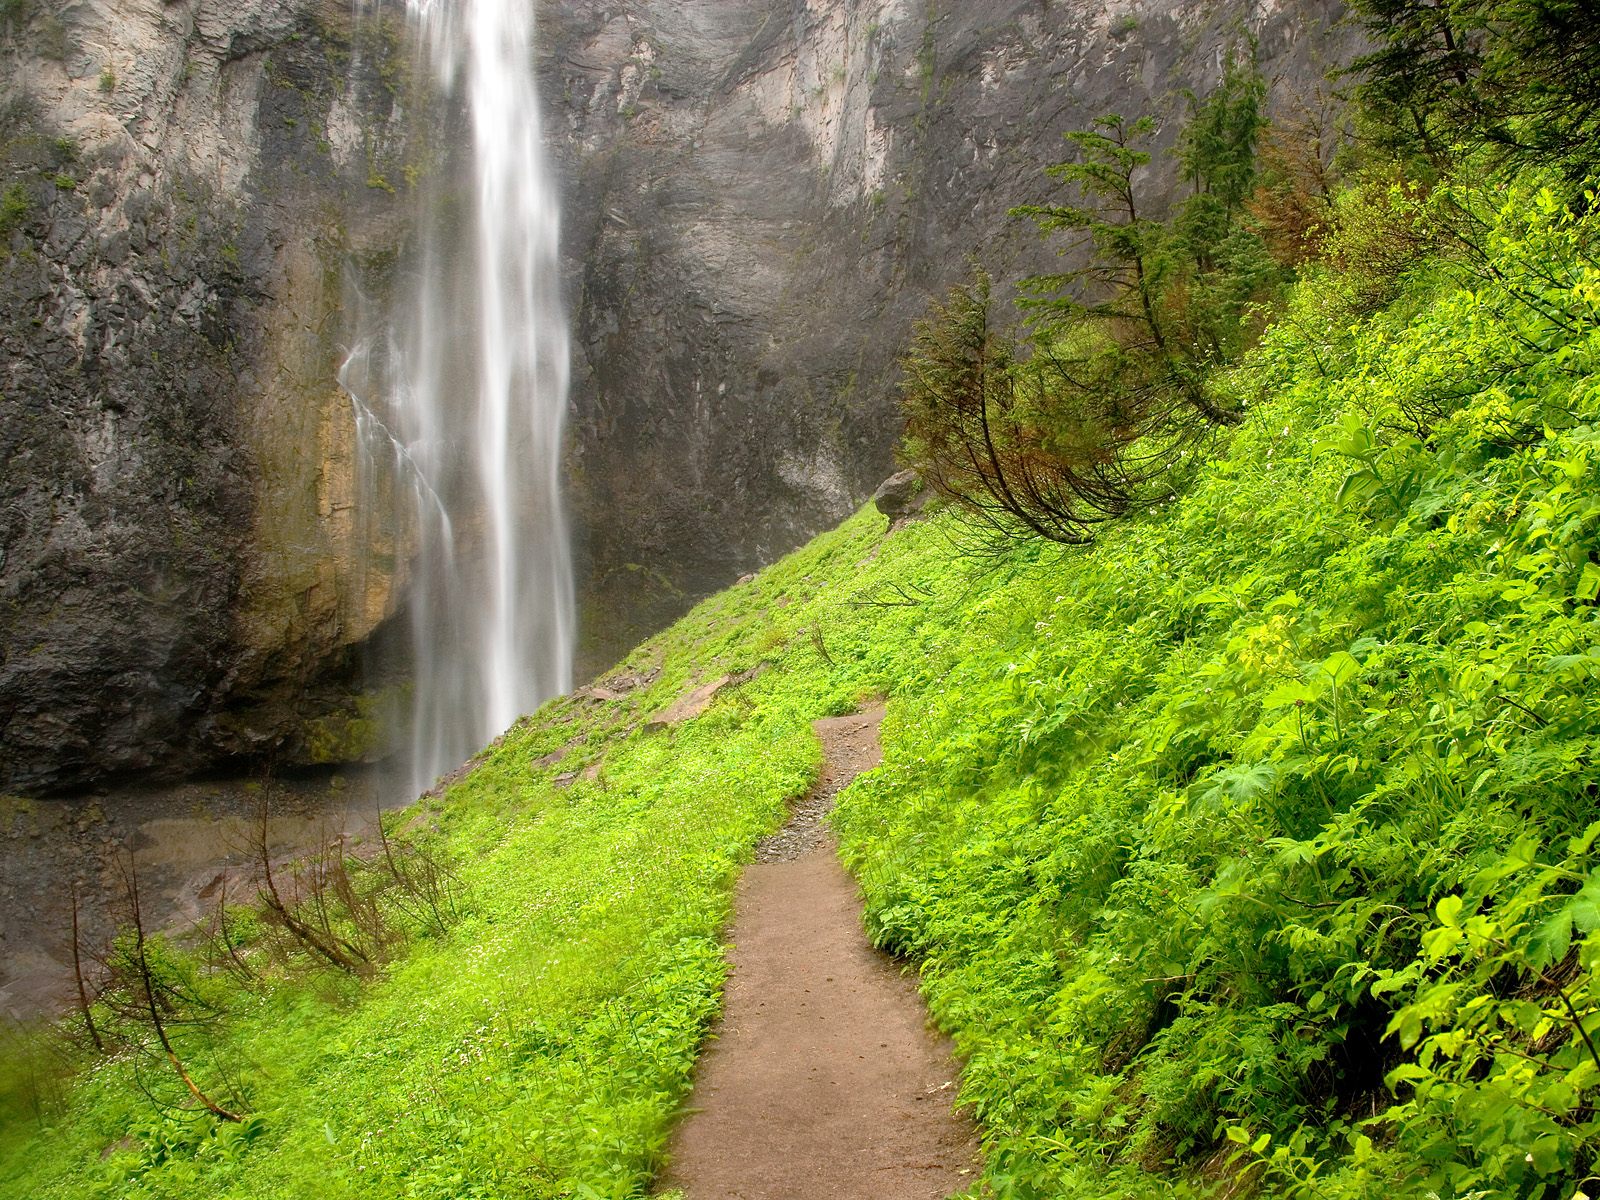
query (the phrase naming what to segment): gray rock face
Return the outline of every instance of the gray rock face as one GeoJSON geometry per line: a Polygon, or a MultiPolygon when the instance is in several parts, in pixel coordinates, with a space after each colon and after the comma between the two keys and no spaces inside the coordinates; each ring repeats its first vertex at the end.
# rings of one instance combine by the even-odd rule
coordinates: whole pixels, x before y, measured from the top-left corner
{"type": "Polygon", "coordinates": [[[343,409],[334,387],[342,265],[358,230],[384,224],[366,181],[392,156],[374,141],[395,103],[379,83],[344,85],[357,35],[342,5],[294,7],[271,2],[84,0],[65,5],[17,4],[0,35],[0,545],[0,788],[38,791],[71,787],[121,773],[177,774],[266,748],[290,761],[315,758],[347,705],[355,650],[392,607],[358,585],[350,539],[333,510],[352,488],[343,409]],[[358,140],[341,164],[338,138],[358,140]]]}
{"type": "MultiPolygon", "coordinates": [[[[1220,77],[1224,48],[1253,36],[1280,105],[1314,99],[1328,66],[1345,60],[1353,44],[1331,0],[1163,0],[1096,5],[1058,0],[998,0],[954,5],[928,0],[634,0],[622,4],[549,0],[541,7],[557,143],[568,175],[567,232],[579,345],[572,436],[572,493],[582,540],[587,655],[595,666],[696,599],[835,522],[862,502],[887,471],[898,432],[895,359],[914,319],[978,257],[999,280],[1054,267],[1055,251],[1006,211],[1049,194],[1042,166],[1065,156],[1061,135],[1106,113],[1178,115],[1184,87],[1203,93],[1220,77]]],[[[1157,197],[1172,186],[1171,160],[1159,156],[1148,181],[1157,197]]],[[[1167,119],[1159,144],[1170,146],[1178,121],[1167,119]]]]}
{"type": "MultiPolygon", "coordinates": [[[[356,697],[361,664],[404,604],[408,535],[372,519],[362,503],[350,404],[335,380],[356,305],[380,297],[404,254],[408,183],[431,164],[426,97],[412,94],[398,5],[321,0],[21,0],[0,29],[0,790],[58,790],[129,772],[179,774],[232,761],[333,762],[371,755],[376,700],[356,697]]],[[[914,318],[978,256],[1002,280],[1051,265],[1055,253],[1005,212],[1049,193],[1041,166],[1061,156],[1060,134],[1106,112],[1174,114],[1185,86],[1202,91],[1220,75],[1222,47],[1249,34],[1280,97],[1314,91],[1327,65],[1348,54],[1335,0],[1121,0],[1109,6],[1053,0],[538,0],[549,137],[565,174],[568,281],[576,337],[568,464],[586,634],[583,668],[596,669],[701,596],[795,545],[860,504],[889,468],[897,434],[894,361],[914,318]]],[[[1172,176],[1164,159],[1149,180],[1159,194],[1172,176]]]]}

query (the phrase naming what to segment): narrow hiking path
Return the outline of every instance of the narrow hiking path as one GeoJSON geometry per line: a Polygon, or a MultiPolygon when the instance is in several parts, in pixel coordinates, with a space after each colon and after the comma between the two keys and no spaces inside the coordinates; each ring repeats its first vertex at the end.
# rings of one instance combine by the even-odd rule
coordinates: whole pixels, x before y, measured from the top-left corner
{"type": "Polygon", "coordinates": [[[878,735],[882,706],[858,714],[815,722],[826,756],[822,778],[781,832],[764,842],[738,886],[732,932],[732,967],[719,1034],[700,1062],[689,1115],[674,1139],[665,1189],[682,1188],[688,1200],[938,1200],[969,1185],[976,1175],[977,1141],[970,1123],[951,1114],[957,1072],[948,1043],[931,1033],[915,981],[866,941],[855,884],[839,863],[823,819],[839,789],[881,760],[878,735]]]}

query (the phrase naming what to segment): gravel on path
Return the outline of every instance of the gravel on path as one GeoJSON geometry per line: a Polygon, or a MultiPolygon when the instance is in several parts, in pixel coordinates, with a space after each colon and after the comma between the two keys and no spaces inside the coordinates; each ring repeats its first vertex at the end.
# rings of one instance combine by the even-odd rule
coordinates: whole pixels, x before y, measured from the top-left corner
{"type": "Polygon", "coordinates": [[[972,1184],[978,1169],[978,1143],[971,1122],[952,1113],[958,1071],[948,1042],[932,1032],[913,977],[866,941],[855,884],[839,863],[824,819],[841,787],[882,760],[877,735],[882,706],[850,716],[816,722],[827,756],[822,778],[811,794],[795,805],[789,825],[761,845],[737,892],[724,1015],[715,1040],[701,1060],[687,1118],[676,1133],[665,1188],[682,1188],[688,1200],[937,1200],[972,1184]]]}

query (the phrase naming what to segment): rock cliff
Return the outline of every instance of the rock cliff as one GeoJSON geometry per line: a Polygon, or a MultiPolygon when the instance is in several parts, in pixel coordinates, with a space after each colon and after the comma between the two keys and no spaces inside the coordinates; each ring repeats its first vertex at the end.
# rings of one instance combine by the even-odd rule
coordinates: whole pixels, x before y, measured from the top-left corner
{"type": "MultiPolygon", "coordinates": [[[[1006,210],[1048,194],[1042,166],[1065,156],[1061,135],[1109,112],[1177,117],[1186,87],[1202,93],[1219,78],[1226,48],[1253,42],[1280,108],[1322,102],[1328,68],[1347,60],[1355,42],[1330,0],[1126,0],[1106,5],[1067,0],[751,0],[567,3],[544,5],[549,85],[560,99],[555,139],[569,176],[567,217],[577,339],[571,481],[581,535],[588,654],[596,664],[694,599],[792,546],[862,503],[893,466],[895,358],[914,319],[979,257],[999,279],[1052,267],[1055,252],[1006,210]]],[[[1171,186],[1171,160],[1157,160],[1149,181],[1154,196],[1171,186]]],[[[1169,120],[1159,144],[1170,145],[1177,121],[1169,120]]]]}
{"type": "MultiPolygon", "coordinates": [[[[187,772],[266,754],[284,762],[330,762],[376,753],[360,668],[404,604],[407,533],[373,517],[356,492],[352,411],[336,380],[356,301],[382,291],[406,243],[407,191],[431,160],[397,6],[351,8],[341,0],[0,0],[0,789],[62,790],[120,773],[187,772]]],[[[1104,4],[1035,0],[538,0],[548,121],[567,191],[564,239],[576,344],[569,444],[570,496],[579,536],[586,665],[596,669],[643,631],[859,505],[892,467],[894,358],[912,319],[979,254],[998,276],[1040,268],[1052,252],[1004,214],[1046,191],[1041,165],[1060,156],[1060,134],[1108,111],[1174,113],[1184,87],[1202,90],[1218,76],[1224,46],[1253,38],[1280,97],[1311,93],[1350,44],[1332,0],[1153,0],[1104,4]]]]}
{"type": "Polygon", "coordinates": [[[9,0],[0,30],[0,522],[0,788],[32,790],[68,788],[120,773],[179,774],[269,749],[291,762],[344,755],[356,651],[394,609],[393,571],[374,567],[354,522],[350,407],[335,385],[347,264],[392,246],[398,145],[403,144],[395,22],[372,20],[356,28],[346,6],[212,0],[84,0],[58,5],[9,0]]]}

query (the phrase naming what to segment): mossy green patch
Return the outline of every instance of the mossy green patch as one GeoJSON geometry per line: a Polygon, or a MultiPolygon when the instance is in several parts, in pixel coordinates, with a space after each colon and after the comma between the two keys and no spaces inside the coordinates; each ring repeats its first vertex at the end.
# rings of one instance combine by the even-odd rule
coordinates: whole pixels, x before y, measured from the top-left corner
{"type": "Polygon", "coordinates": [[[300,734],[304,747],[303,758],[307,763],[319,765],[378,761],[392,752],[393,726],[392,714],[408,689],[398,687],[381,691],[355,695],[351,709],[333,712],[303,724],[300,734]]]}

